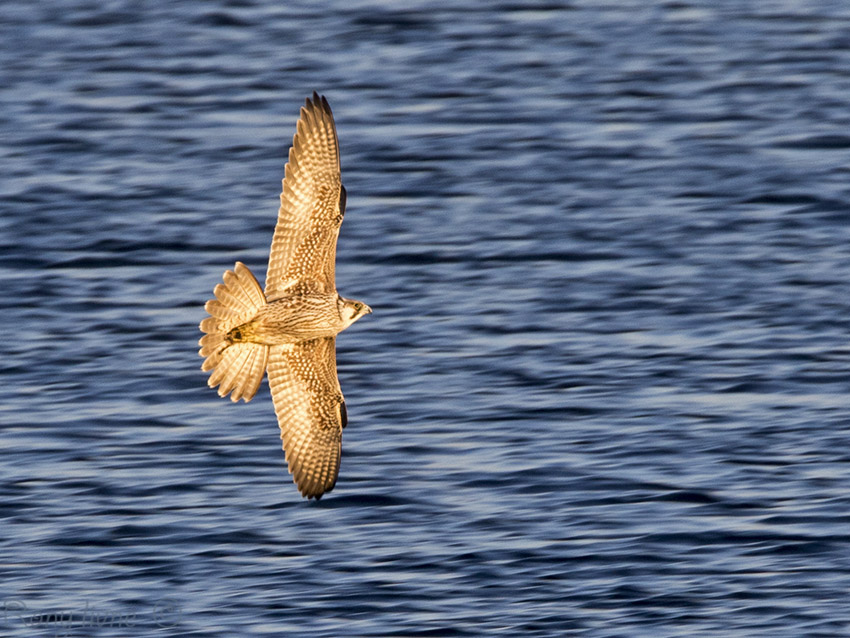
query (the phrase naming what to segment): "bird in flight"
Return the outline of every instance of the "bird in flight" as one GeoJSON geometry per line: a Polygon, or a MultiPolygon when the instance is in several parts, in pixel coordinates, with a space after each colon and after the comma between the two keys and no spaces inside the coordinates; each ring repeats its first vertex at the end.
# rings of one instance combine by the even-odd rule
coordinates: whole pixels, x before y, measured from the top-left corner
{"type": "Polygon", "coordinates": [[[264,291],[250,270],[240,262],[224,273],[223,281],[214,288],[215,297],[204,305],[210,316],[201,321],[200,355],[205,358],[201,370],[212,372],[207,383],[223,397],[230,393],[231,401],[252,400],[266,371],[289,471],[303,497],[318,499],[335,486],[340,464],[342,429],[347,425],[347,412],[337,376],[335,352],[336,335],[372,310],[367,304],[342,297],[335,290],[335,269],[336,244],[346,205],[346,191],[341,182],[338,137],[328,100],[314,92],[302,107],[285,171],[277,222],[272,241],[264,291]]]}

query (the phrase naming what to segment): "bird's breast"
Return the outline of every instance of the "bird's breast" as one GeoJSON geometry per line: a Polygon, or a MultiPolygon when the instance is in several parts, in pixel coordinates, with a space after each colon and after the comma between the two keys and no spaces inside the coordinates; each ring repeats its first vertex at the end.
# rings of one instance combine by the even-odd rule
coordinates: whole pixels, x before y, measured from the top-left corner
{"type": "Polygon", "coordinates": [[[286,297],[273,301],[261,309],[253,320],[254,334],[261,342],[270,345],[275,345],[326,337],[334,336],[342,329],[342,321],[339,313],[336,294],[330,295],[303,295],[295,297],[286,297]]]}

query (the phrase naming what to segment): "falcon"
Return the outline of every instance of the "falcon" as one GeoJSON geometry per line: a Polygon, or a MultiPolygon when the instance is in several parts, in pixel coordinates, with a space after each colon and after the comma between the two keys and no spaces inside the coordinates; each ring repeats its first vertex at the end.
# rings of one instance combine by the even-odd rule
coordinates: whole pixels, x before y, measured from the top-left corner
{"type": "Polygon", "coordinates": [[[266,371],[289,471],[302,497],[317,499],[334,488],[339,473],[342,431],[347,423],[346,405],[337,376],[335,352],[336,335],[372,310],[367,304],[339,296],[335,284],[335,260],[337,240],[346,205],[346,191],[341,182],[338,137],[328,100],[314,92],[302,108],[284,174],[280,208],[271,247],[264,291],[250,270],[241,261],[225,273],[204,308],[210,315],[201,322],[200,356],[205,357],[201,370],[211,372],[207,385],[218,388],[219,396],[247,402],[254,397],[266,371]]]}

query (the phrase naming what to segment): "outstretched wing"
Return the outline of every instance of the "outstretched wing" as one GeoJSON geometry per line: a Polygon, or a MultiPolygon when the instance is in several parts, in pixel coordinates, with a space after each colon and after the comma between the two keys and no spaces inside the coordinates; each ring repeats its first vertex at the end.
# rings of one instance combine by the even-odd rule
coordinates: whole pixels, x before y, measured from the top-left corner
{"type": "Polygon", "coordinates": [[[332,113],[326,99],[314,92],[301,111],[285,171],[279,214],[271,247],[265,290],[266,297],[271,301],[281,296],[284,290],[297,281],[314,280],[327,292],[335,290],[334,274],[337,238],[345,207],[345,190],[340,181],[340,170],[338,140],[332,113]]]}
{"type": "Polygon", "coordinates": [[[268,363],[268,380],[281,432],[283,447],[290,472],[300,492],[304,497],[317,499],[334,487],[338,474],[340,462],[342,430],[347,420],[344,401],[337,378],[335,355],[335,337],[330,337],[291,344],[271,346],[268,363]]]}

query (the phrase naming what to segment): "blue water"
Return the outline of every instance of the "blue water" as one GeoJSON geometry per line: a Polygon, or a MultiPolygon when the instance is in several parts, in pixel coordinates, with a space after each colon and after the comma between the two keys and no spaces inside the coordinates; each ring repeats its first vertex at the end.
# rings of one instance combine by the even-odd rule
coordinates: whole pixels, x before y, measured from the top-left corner
{"type": "Polygon", "coordinates": [[[0,434],[0,634],[7,636],[605,636],[850,636],[850,9],[845,2],[411,2],[111,1],[0,2],[0,306],[2,310],[0,434]],[[375,309],[338,339],[339,372],[349,411],[339,483],[320,503],[303,502],[287,474],[267,385],[250,404],[231,405],[208,388],[196,349],[203,304],[237,258],[263,277],[277,209],[281,177],[299,106],[314,89],[327,95],[337,118],[349,205],[338,250],[337,289],[375,309]]]}

